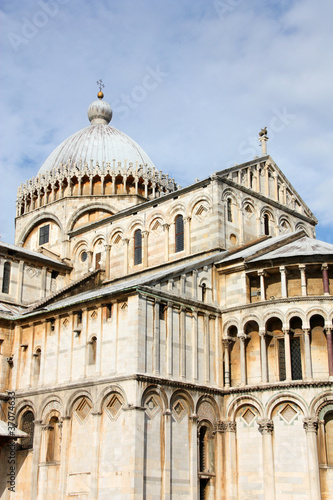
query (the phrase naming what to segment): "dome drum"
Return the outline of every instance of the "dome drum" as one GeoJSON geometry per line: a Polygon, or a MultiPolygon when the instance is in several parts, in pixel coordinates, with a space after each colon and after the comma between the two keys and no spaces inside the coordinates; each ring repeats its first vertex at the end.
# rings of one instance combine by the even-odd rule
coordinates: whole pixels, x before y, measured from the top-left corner
{"type": "Polygon", "coordinates": [[[111,164],[90,166],[87,164],[80,168],[81,165],[68,163],[36,176],[20,186],[17,195],[17,213],[18,217],[60,199],[72,196],[91,196],[136,195],[148,199],[154,199],[176,190],[177,186],[174,179],[169,179],[168,175],[158,171],[153,167],[131,164],[127,167],[119,162],[117,166],[115,160],[111,164]]]}

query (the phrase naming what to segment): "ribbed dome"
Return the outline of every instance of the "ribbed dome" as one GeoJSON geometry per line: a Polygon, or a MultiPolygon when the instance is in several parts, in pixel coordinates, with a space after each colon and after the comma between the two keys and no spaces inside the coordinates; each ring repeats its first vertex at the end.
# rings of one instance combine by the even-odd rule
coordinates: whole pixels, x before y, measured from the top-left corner
{"type": "Polygon", "coordinates": [[[131,163],[154,168],[154,164],[140,146],[133,140],[125,134],[114,128],[108,125],[112,117],[112,111],[111,107],[107,102],[102,100],[103,93],[98,93],[99,99],[92,102],[88,109],[88,115],[91,125],[79,131],[71,136],[58,146],[48,157],[38,172],[40,174],[51,170],[55,167],[66,164],[75,165],[82,169],[86,163],[90,167],[98,162],[100,166],[109,162],[111,163],[115,160],[117,166],[120,161],[123,167],[131,163]]]}
{"type": "Polygon", "coordinates": [[[121,162],[124,166],[127,161],[127,166],[131,162],[135,165],[137,161],[139,165],[147,165],[151,168],[154,168],[154,164],[141,147],[133,140],[125,134],[114,128],[105,124],[93,124],[79,131],[71,136],[62,143],[51,153],[42,166],[38,173],[44,173],[59,165],[69,163],[74,166],[75,162],[79,168],[83,167],[86,162],[90,168],[93,159],[93,165],[111,162],[115,159],[116,163],[121,162]]]}

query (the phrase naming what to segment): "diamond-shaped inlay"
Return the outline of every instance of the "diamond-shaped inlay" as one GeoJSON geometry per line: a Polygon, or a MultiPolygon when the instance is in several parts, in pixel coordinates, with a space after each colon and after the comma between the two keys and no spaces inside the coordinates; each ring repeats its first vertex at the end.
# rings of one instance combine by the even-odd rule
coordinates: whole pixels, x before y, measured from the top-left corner
{"type": "Polygon", "coordinates": [[[243,420],[245,421],[247,425],[250,425],[254,419],[256,415],[255,414],[249,407],[242,416],[243,420]]]}
{"type": "Polygon", "coordinates": [[[113,242],[113,245],[118,245],[120,244],[122,239],[120,234],[118,233],[115,238],[113,242]]]}
{"type": "Polygon", "coordinates": [[[116,420],[119,415],[120,411],[121,410],[123,405],[122,402],[119,397],[115,394],[114,393],[105,408],[111,420],[116,420]]]}
{"type": "Polygon", "coordinates": [[[148,415],[152,418],[157,414],[160,409],[160,407],[154,396],[150,396],[150,397],[147,401],[145,407],[146,405],[148,415]]]}
{"type": "Polygon", "coordinates": [[[97,312],[94,310],[91,315],[91,319],[94,320],[96,320],[98,316],[97,312]]]}
{"type": "Polygon", "coordinates": [[[183,405],[181,401],[178,400],[174,405],[173,408],[173,414],[175,419],[179,422],[182,420],[187,413],[185,406],[183,405]]]}
{"type": "Polygon", "coordinates": [[[65,318],[62,324],[63,324],[64,328],[67,328],[69,324],[69,322],[68,318],[65,318]]]}
{"type": "Polygon", "coordinates": [[[127,302],[123,302],[125,303],[121,304],[120,309],[123,314],[125,314],[127,312],[128,306],[127,302]]]}
{"type": "Polygon", "coordinates": [[[85,423],[84,422],[88,416],[92,408],[92,406],[89,401],[85,398],[82,398],[79,402],[76,407],[75,412],[81,423],[85,423]]]}
{"type": "Polygon", "coordinates": [[[200,219],[201,221],[207,215],[208,211],[208,210],[204,205],[200,204],[195,213],[196,217],[200,219]]]}
{"type": "Polygon", "coordinates": [[[161,224],[159,220],[156,220],[153,225],[152,228],[153,231],[161,231],[162,227],[161,224]]]}
{"type": "Polygon", "coordinates": [[[280,415],[288,424],[290,423],[295,419],[298,414],[298,412],[289,404],[288,404],[280,411],[280,415]]]}

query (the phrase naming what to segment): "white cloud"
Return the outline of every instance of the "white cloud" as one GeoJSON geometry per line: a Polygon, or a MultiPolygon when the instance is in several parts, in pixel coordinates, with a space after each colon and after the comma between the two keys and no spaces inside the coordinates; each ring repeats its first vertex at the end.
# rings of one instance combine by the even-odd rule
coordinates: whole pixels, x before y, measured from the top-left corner
{"type": "Polygon", "coordinates": [[[41,4],[15,0],[3,2],[0,13],[2,26],[1,123],[1,177],[8,179],[1,187],[1,227],[3,239],[12,240],[10,225],[14,215],[14,203],[17,185],[36,173],[47,156],[66,137],[87,125],[86,110],[96,94],[95,80],[104,79],[106,99],[111,103],[122,103],[123,96],[131,95],[136,86],[141,85],[149,67],[158,67],[168,75],[126,114],[115,112],[112,124],[132,137],[144,148],[157,166],[185,185],[225,167],[251,159],[255,150],[251,142],[265,124],[270,127],[268,148],[270,153],[321,222],[323,229],[317,233],[332,238],[333,212],[329,209],[333,176],[331,165],[331,112],[333,71],[331,53],[333,38],[330,23],[333,12],[333,4],[328,0],[319,0],[253,2],[221,0],[219,4],[232,6],[222,16],[214,7],[214,2],[182,0],[178,2],[125,1],[121,3],[114,1],[45,0],[46,4],[58,4],[58,12],[15,50],[8,34],[15,33],[22,36],[25,19],[33,23],[41,4]],[[276,115],[284,112],[294,118],[277,127],[276,115]]]}

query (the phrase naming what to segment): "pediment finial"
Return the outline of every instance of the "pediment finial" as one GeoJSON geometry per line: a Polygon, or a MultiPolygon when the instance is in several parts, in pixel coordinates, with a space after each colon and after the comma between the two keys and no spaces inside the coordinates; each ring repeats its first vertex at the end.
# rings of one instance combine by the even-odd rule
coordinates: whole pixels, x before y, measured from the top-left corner
{"type": "Polygon", "coordinates": [[[259,140],[261,144],[262,152],[262,156],[266,156],[267,154],[267,147],[266,143],[268,139],[267,131],[267,127],[264,127],[259,133],[259,140]]]}

